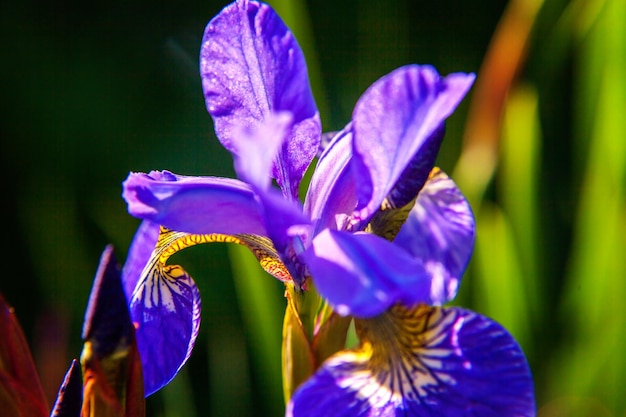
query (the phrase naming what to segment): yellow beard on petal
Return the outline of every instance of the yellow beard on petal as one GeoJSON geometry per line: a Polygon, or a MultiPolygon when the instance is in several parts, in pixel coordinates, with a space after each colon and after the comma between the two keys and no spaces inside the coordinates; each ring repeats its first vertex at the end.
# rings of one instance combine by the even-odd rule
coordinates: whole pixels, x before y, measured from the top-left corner
{"type": "Polygon", "coordinates": [[[170,256],[177,252],[186,248],[200,244],[211,243],[236,243],[247,247],[255,256],[264,270],[278,279],[284,282],[291,282],[292,279],[286,267],[282,262],[271,241],[267,238],[262,236],[245,234],[237,235],[211,234],[191,234],[169,230],[161,226],[158,240],[149,264],[153,266],[157,264],[165,265],[170,256]]]}
{"type": "Polygon", "coordinates": [[[400,406],[405,401],[421,401],[427,397],[428,393],[456,383],[453,377],[446,372],[445,365],[446,358],[452,356],[462,356],[462,352],[455,342],[455,338],[464,320],[453,311],[422,305],[410,308],[397,305],[376,318],[355,320],[356,328],[361,344],[357,349],[340,353],[328,360],[327,367],[334,375],[340,387],[355,392],[358,399],[366,399],[372,407],[381,407],[388,405],[400,406]]]}

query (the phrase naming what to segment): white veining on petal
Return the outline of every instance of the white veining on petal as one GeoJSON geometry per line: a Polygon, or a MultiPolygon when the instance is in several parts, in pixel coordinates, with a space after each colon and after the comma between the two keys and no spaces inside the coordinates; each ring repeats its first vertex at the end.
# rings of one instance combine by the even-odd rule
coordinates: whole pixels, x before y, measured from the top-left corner
{"type": "MultiPolygon", "coordinates": [[[[452,310],[420,306],[409,310],[400,306],[396,306],[386,313],[375,318],[357,321],[357,331],[362,342],[361,346],[358,350],[343,353],[328,360],[324,367],[330,371],[339,387],[353,392],[357,400],[365,401],[374,409],[380,410],[386,407],[407,408],[409,402],[428,403],[434,401],[431,395],[456,384],[456,380],[447,370],[447,362],[453,357],[463,357],[458,344],[458,334],[465,321],[452,310]]],[[[467,369],[471,368],[471,364],[466,360],[462,365],[467,369]]]]}
{"type": "Polygon", "coordinates": [[[431,300],[440,300],[445,299],[448,295],[446,292],[446,275],[447,271],[441,262],[429,261],[425,263],[425,268],[431,275],[431,300]]]}
{"type": "Polygon", "coordinates": [[[431,299],[426,302],[431,305],[440,305],[454,298],[464,271],[471,256],[475,234],[474,217],[467,201],[451,179],[436,167],[432,172],[418,196],[412,209],[394,242],[405,249],[415,257],[423,260],[426,269],[431,277],[432,282],[430,294],[431,299]]]}
{"type": "Polygon", "coordinates": [[[453,330],[451,334],[451,343],[454,348],[455,353],[460,356],[462,355],[460,344],[458,339],[460,331],[464,323],[465,318],[460,315],[452,326],[453,330]]]}
{"type": "Polygon", "coordinates": [[[503,327],[489,319],[476,313],[456,307],[444,308],[421,305],[410,308],[395,305],[385,313],[372,319],[356,319],[355,326],[361,344],[357,349],[340,352],[324,362],[322,366],[294,395],[288,417],[326,415],[371,417],[376,416],[507,416],[531,417],[536,414],[532,380],[527,363],[519,346],[503,327]]]}

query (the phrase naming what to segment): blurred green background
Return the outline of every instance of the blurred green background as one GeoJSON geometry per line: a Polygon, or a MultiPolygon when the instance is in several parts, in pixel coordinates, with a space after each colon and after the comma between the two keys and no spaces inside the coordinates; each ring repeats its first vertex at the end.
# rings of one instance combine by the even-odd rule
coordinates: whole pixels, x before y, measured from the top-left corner
{"type": "MultiPolygon", "coordinates": [[[[313,87],[326,132],[343,127],[357,98],[373,81],[397,67],[411,63],[431,63],[443,74],[458,71],[478,73],[477,84],[450,120],[438,164],[452,176],[471,201],[479,225],[476,251],[455,302],[497,319],[512,332],[524,348],[534,374],[539,417],[584,416],[626,416],[626,195],[626,3],[622,0],[504,0],[417,2],[410,0],[283,0],[270,2],[297,35],[309,63],[313,87]]],[[[127,214],[120,187],[128,172],[166,169],[183,174],[233,176],[231,157],[218,143],[204,105],[198,72],[198,53],[205,24],[227,3],[212,0],[165,2],[41,2],[26,0],[0,4],[2,150],[4,261],[8,268],[0,282],[0,290],[14,307],[31,345],[44,386],[51,401],[72,358],[80,355],[83,313],[101,252],[108,243],[114,244],[121,263],[139,222],[127,214]]],[[[259,271],[244,251],[222,245],[192,248],[174,256],[196,278],[203,300],[201,333],[190,361],[172,384],[148,399],[148,416],[213,416],[280,415],[283,411],[280,381],[280,335],[284,302],[281,285],[259,271]]]]}

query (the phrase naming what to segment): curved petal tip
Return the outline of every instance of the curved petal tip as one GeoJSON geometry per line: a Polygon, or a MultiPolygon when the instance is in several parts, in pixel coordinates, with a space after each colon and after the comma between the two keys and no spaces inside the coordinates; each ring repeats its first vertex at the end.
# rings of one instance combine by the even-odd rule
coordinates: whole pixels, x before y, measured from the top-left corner
{"type": "Polygon", "coordinates": [[[157,391],[171,381],[189,357],[199,331],[201,302],[199,292],[193,279],[178,265],[158,265],[155,269],[144,275],[133,294],[130,305],[131,317],[136,330],[137,343],[142,362],[145,392],[147,396],[157,391]]]}

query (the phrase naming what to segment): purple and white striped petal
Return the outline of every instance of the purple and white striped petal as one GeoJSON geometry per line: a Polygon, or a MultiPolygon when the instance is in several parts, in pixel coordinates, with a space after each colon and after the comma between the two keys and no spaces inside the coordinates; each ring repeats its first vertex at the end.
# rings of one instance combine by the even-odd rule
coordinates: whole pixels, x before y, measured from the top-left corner
{"type": "Polygon", "coordinates": [[[123,197],[127,201],[129,213],[135,216],[164,226],[169,229],[195,234],[204,234],[217,233],[230,235],[239,234],[253,234],[267,236],[261,207],[250,187],[241,181],[226,178],[208,177],[190,177],[177,175],[167,171],[154,171],[149,174],[131,173],[123,184],[123,197]]]}
{"type": "Polygon", "coordinates": [[[355,350],[341,352],[328,359],[314,375],[297,389],[288,406],[287,417],[304,417],[406,416],[477,417],[530,417],[536,414],[532,378],[521,348],[502,326],[479,314],[464,309],[420,306],[410,310],[398,307],[383,315],[369,320],[357,321],[357,333],[361,340],[361,346],[355,350]]]}
{"type": "Polygon", "coordinates": [[[475,78],[473,74],[454,73],[442,78],[435,69],[429,66],[413,65],[402,67],[383,77],[373,84],[358,101],[353,112],[353,124],[354,166],[358,195],[357,218],[365,223],[379,207],[392,189],[410,162],[436,130],[440,129],[446,118],[452,113],[469,89],[475,78]]]}
{"type": "Polygon", "coordinates": [[[423,262],[424,267],[431,277],[431,305],[441,305],[455,297],[463,274],[472,254],[475,235],[475,223],[471,207],[453,181],[443,171],[435,168],[417,197],[415,204],[408,217],[394,241],[397,246],[401,247],[423,262]]]}
{"type": "Polygon", "coordinates": [[[155,248],[140,277],[129,301],[129,307],[142,364],[145,394],[147,396],[157,391],[171,381],[190,356],[199,330],[201,303],[199,291],[193,279],[179,265],[166,265],[167,258],[173,253],[171,246],[181,248],[202,242],[190,241],[187,234],[178,232],[162,231],[155,248]]]}
{"type": "Polygon", "coordinates": [[[269,5],[254,1],[238,0],[225,8],[207,25],[202,42],[200,57],[200,70],[207,109],[213,118],[217,137],[230,152],[236,152],[238,139],[235,133],[238,126],[253,128],[267,119],[271,114],[286,111],[293,114],[294,124],[274,163],[273,174],[285,194],[296,199],[299,184],[310,162],[317,152],[321,134],[321,125],[316,105],[310,88],[304,55],[292,33],[269,5]]]}

